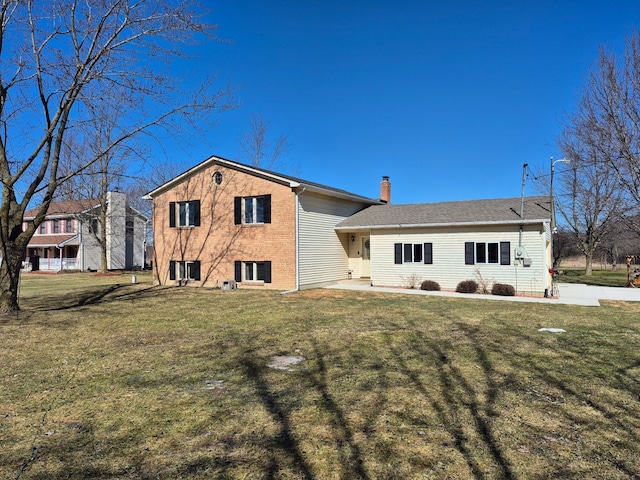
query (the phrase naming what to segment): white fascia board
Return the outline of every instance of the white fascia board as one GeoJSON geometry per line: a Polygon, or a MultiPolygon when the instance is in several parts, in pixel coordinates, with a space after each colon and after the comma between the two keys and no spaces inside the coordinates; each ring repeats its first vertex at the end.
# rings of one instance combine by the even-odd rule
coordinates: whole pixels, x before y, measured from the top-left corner
{"type": "Polygon", "coordinates": [[[339,231],[379,230],[410,228],[427,228],[448,227],[471,226],[496,226],[503,225],[508,226],[531,225],[548,223],[550,219],[534,219],[536,220],[512,221],[471,222],[458,222],[454,223],[450,222],[442,223],[407,224],[370,225],[364,225],[355,227],[335,227],[334,230],[339,231]]]}
{"type": "Polygon", "coordinates": [[[199,171],[209,167],[213,164],[223,165],[231,169],[242,171],[258,177],[268,179],[278,183],[287,185],[291,188],[296,188],[301,184],[283,177],[260,170],[252,167],[213,156],[195,166],[143,196],[142,198],[146,200],[150,200],[156,195],[171,188],[175,185],[199,171]]]}
{"type": "Polygon", "coordinates": [[[384,202],[377,200],[346,192],[342,192],[331,189],[321,187],[317,185],[312,185],[303,183],[299,184],[300,190],[298,193],[302,194],[306,192],[311,192],[327,196],[350,200],[360,203],[366,203],[372,205],[383,205],[384,202]]]}

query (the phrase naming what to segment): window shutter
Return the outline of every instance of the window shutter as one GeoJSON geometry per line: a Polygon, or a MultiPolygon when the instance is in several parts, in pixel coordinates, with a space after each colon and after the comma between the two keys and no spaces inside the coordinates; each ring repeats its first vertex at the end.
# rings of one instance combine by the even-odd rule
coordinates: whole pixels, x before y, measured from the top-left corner
{"type": "Polygon", "coordinates": [[[242,222],[242,198],[240,197],[234,197],[234,223],[239,226],[242,222]]]}
{"type": "Polygon", "coordinates": [[[503,265],[510,265],[510,242],[500,242],[500,264],[503,265]]]}
{"type": "Polygon", "coordinates": [[[176,262],[172,260],[171,262],[170,260],[169,270],[170,268],[169,276],[170,280],[176,280],[176,262]]]}
{"type": "Polygon", "coordinates": [[[265,195],[264,198],[264,223],[266,224],[270,224],[271,222],[271,195],[265,195]]]}
{"type": "Polygon", "coordinates": [[[169,205],[169,223],[170,227],[175,227],[176,225],[176,206],[175,202],[170,202],[169,205]]]}
{"type": "Polygon", "coordinates": [[[433,263],[432,254],[432,243],[424,243],[424,264],[431,264],[433,263]]]}
{"type": "Polygon", "coordinates": [[[235,261],[234,265],[235,273],[235,281],[239,284],[242,280],[242,262],[240,261],[235,261]]]}
{"type": "Polygon", "coordinates": [[[193,264],[193,272],[194,280],[199,281],[201,280],[201,275],[200,270],[201,272],[200,264],[201,266],[200,261],[194,261],[193,264]]]}
{"type": "Polygon", "coordinates": [[[472,265],[475,263],[474,260],[474,251],[475,249],[474,242],[465,242],[465,264],[468,265],[472,265]]]}
{"type": "Polygon", "coordinates": [[[264,261],[264,283],[272,283],[272,276],[271,261],[264,261]]]}
{"type": "Polygon", "coordinates": [[[200,207],[200,200],[196,200],[192,202],[195,204],[194,211],[194,226],[200,226],[201,222],[200,207]]]}
{"type": "Polygon", "coordinates": [[[395,243],[394,246],[394,263],[397,264],[402,264],[402,244],[400,243],[395,243]]]}

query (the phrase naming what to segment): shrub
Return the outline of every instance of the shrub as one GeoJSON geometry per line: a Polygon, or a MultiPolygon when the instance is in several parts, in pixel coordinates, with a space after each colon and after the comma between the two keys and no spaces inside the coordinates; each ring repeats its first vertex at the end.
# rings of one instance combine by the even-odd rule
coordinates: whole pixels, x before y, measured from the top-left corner
{"type": "Polygon", "coordinates": [[[404,288],[411,289],[416,289],[421,282],[421,278],[418,274],[414,273],[411,274],[407,276],[401,276],[403,283],[404,288]]]}
{"type": "Polygon", "coordinates": [[[421,284],[420,290],[430,291],[439,291],[441,290],[440,286],[437,282],[430,280],[424,280],[421,284]]]}
{"type": "Polygon", "coordinates": [[[491,293],[492,295],[509,296],[515,296],[515,288],[511,285],[507,284],[495,283],[492,288],[491,293]]]}
{"type": "Polygon", "coordinates": [[[456,290],[456,292],[461,293],[476,293],[478,289],[478,284],[476,281],[472,280],[464,280],[466,281],[462,281],[457,285],[456,290]]]}

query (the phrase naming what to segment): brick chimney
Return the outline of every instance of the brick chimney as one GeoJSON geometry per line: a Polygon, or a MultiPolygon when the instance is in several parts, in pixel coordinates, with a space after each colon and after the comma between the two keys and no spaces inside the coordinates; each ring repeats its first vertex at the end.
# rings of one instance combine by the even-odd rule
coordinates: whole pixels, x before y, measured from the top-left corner
{"type": "Polygon", "coordinates": [[[391,184],[388,176],[383,176],[380,185],[380,199],[390,205],[391,195],[391,184]]]}

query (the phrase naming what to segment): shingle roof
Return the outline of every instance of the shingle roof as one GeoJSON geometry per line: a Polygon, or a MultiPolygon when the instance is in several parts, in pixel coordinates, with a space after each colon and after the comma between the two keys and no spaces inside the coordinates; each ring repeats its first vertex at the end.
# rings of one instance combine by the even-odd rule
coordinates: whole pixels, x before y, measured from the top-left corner
{"type": "Polygon", "coordinates": [[[380,200],[367,197],[344,190],[294,177],[289,175],[283,174],[258,167],[248,165],[233,161],[217,156],[213,156],[187,170],[145,195],[145,196],[152,197],[170,188],[184,179],[214,164],[222,165],[251,174],[268,178],[274,181],[285,182],[300,187],[310,188],[328,195],[348,198],[365,203],[374,204],[379,204],[380,200]]]}
{"type": "Polygon", "coordinates": [[[498,199],[429,203],[397,205],[383,205],[371,206],[355,214],[339,223],[335,228],[341,230],[359,228],[379,228],[419,226],[439,226],[469,224],[467,225],[542,222],[550,220],[550,202],[548,197],[542,196],[525,197],[524,208],[524,221],[520,218],[521,202],[521,197],[498,199]]]}
{"type": "MultiPolygon", "coordinates": [[[[100,201],[95,199],[88,199],[90,200],[68,201],[52,202],[47,212],[47,216],[62,215],[69,215],[83,212],[100,204],[100,201]]],[[[25,211],[24,218],[28,220],[35,217],[38,211],[38,207],[25,211]]]]}

